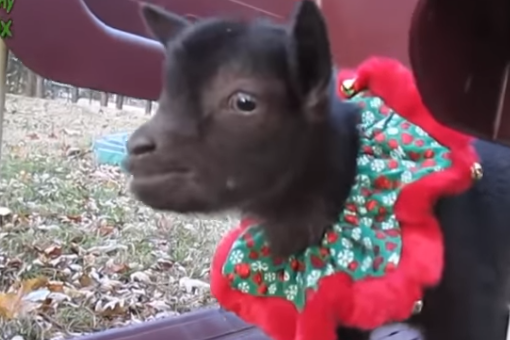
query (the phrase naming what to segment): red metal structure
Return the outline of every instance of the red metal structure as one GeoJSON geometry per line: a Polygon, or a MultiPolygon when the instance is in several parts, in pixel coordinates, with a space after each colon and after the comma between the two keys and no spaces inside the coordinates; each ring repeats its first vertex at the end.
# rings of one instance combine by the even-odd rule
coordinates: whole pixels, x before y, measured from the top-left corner
{"type": "MultiPolygon", "coordinates": [[[[155,100],[159,96],[162,53],[160,45],[148,37],[138,11],[139,5],[137,1],[125,0],[24,0],[16,2],[10,15],[13,20],[13,38],[5,41],[9,49],[31,69],[42,76],[61,82],[139,98],[155,100]]],[[[374,53],[385,54],[406,61],[406,50],[407,32],[413,7],[417,0],[389,0],[382,2],[371,0],[347,1],[321,0],[328,23],[336,62],[344,66],[353,66],[366,57],[374,53]]],[[[295,0],[220,0],[216,1],[202,0],[146,0],[180,14],[197,17],[220,15],[233,15],[245,17],[264,16],[283,21],[289,13],[295,0]]]]}
{"type": "MultiPolygon", "coordinates": [[[[439,28],[445,21],[436,18],[434,29],[418,20],[412,22],[411,59],[408,59],[408,38],[412,14],[419,0],[316,0],[323,10],[327,20],[335,62],[344,67],[354,66],[370,55],[385,55],[415,66],[420,88],[424,90],[425,101],[439,119],[480,136],[505,142],[510,142],[510,114],[504,104],[510,98],[506,93],[507,57],[506,50],[497,49],[492,60],[484,60],[494,65],[490,70],[475,67],[482,56],[475,60],[462,59],[462,53],[469,54],[472,49],[465,43],[470,36],[464,31],[454,32],[439,28]],[[441,61],[437,53],[440,49],[448,52],[449,43],[437,38],[442,34],[458,42],[456,74],[449,74],[452,58],[441,61]],[[473,83],[475,91],[467,102],[457,88],[466,82],[465,74],[476,74],[473,83]],[[456,96],[448,97],[450,93],[448,86],[455,89],[456,96]],[[485,106],[487,111],[476,114],[475,110],[483,110],[485,106]],[[499,122],[496,131],[494,121],[499,122]]],[[[159,43],[148,36],[139,13],[139,0],[21,0],[15,2],[11,12],[0,14],[2,20],[12,19],[12,37],[0,44],[0,132],[5,93],[4,88],[6,47],[35,72],[49,79],[77,86],[156,101],[160,91],[163,51],[159,43]]],[[[104,332],[85,338],[91,340],[151,339],[156,340],[170,339],[181,340],[232,339],[258,340],[267,339],[257,330],[243,323],[229,313],[212,309],[173,319],[150,322],[140,326],[104,332]]],[[[222,15],[233,15],[245,17],[264,16],[280,21],[285,19],[296,0],[145,0],[191,18],[222,15]]],[[[434,13],[433,9],[422,0],[418,8],[424,13],[434,13]]],[[[458,26],[474,24],[467,19],[459,18],[458,26]]]]}
{"type": "MultiPolygon", "coordinates": [[[[337,64],[344,67],[354,66],[361,60],[373,54],[393,57],[413,66],[424,101],[440,121],[483,138],[510,144],[510,117],[506,87],[509,55],[507,44],[501,43],[509,38],[510,29],[505,25],[510,19],[502,1],[492,0],[494,5],[477,8],[476,1],[468,1],[472,5],[455,6],[456,0],[443,2],[424,0],[356,0],[316,0],[322,8],[328,24],[334,58],[337,64]],[[469,83],[469,96],[463,88],[469,83]],[[483,30],[471,29],[474,27],[489,27],[483,30]],[[417,8],[412,25],[413,11],[417,8]],[[410,28],[411,39],[408,45],[410,28]]],[[[24,0],[15,2],[10,14],[0,13],[1,20],[13,19],[12,27],[13,37],[5,41],[9,49],[34,71],[47,78],[77,86],[151,100],[157,99],[160,87],[162,51],[161,46],[148,36],[138,11],[140,0],[24,0]]],[[[279,21],[286,19],[295,0],[145,0],[191,18],[222,15],[234,15],[244,17],[264,16],[279,21]]]]}
{"type": "Polygon", "coordinates": [[[443,1],[421,0],[414,12],[409,33],[409,53],[411,63],[423,101],[440,122],[479,137],[510,145],[510,93],[507,86],[510,67],[510,46],[504,42],[510,40],[510,5],[509,1],[491,0],[483,3],[476,0],[459,1],[455,0],[443,1]]]}

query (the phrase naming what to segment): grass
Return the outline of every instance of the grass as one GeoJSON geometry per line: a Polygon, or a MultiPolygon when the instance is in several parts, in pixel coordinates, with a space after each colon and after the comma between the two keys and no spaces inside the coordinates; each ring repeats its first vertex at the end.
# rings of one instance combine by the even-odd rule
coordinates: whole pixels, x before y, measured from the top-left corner
{"type": "Polygon", "coordinates": [[[88,150],[92,139],[101,134],[133,128],[147,117],[125,114],[109,110],[99,113],[87,108],[55,101],[49,101],[10,96],[7,103],[7,122],[0,176],[0,206],[10,209],[0,214],[0,339],[11,339],[17,335],[26,340],[66,338],[170,315],[214,303],[208,291],[208,269],[214,248],[221,235],[236,222],[236,215],[200,216],[188,216],[158,213],[133,199],[126,188],[127,178],[118,168],[96,165],[88,150]],[[70,156],[69,149],[79,150],[70,156]]]}

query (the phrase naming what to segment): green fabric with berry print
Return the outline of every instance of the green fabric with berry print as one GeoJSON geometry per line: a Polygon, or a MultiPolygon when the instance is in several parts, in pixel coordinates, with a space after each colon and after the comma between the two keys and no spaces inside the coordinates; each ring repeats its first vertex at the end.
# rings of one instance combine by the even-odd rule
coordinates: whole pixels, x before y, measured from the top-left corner
{"type": "Polygon", "coordinates": [[[448,148],[440,144],[419,127],[411,123],[386,106],[380,98],[372,96],[369,92],[361,92],[348,99],[361,107],[361,122],[359,126],[361,146],[357,161],[357,176],[343,211],[339,214],[337,223],[332,226],[325,235],[321,245],[311,247],[301,253],[286,259],[272,258],[261,227],[256,224],[249,226],[235,242],[223,267],[223,274],[229,278],[233,288],[252,295],[284,298],[294,303],[298,310],[302,310],[306,302],[306,292],[310,289],[316,290],[320,279],[339,272],[346,273],[355,281],[368,277],[381,277],[398,266],[402,248],[401,229],[394,212],[394,205],[403,187],[431,173],[444,170],[451,166],[448,148]]]}

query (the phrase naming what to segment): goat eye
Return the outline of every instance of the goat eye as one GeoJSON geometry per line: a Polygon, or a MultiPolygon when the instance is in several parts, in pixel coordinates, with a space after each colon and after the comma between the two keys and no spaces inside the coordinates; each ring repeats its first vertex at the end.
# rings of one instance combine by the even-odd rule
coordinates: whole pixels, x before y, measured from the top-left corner
{"type": "Polygon", "coordinates": [[[245,93],[240,92],[235,94],[230,98],[229,105],[232,109],[241,114],[247,115],[252,114],[256,110],[257,106],[256,101],[254,97],[250,95],[245,93]]]}

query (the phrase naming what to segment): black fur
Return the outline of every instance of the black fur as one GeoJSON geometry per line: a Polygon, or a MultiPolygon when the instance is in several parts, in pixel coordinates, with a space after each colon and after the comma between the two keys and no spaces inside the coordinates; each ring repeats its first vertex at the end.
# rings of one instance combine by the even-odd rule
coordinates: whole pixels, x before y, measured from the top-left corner
{"type": "MultiPolygon", "coordinates": [[[[166,76],[158,111],[152,119],[137,130],[130,139],[128,167],[134,178],[132,189],[139,199],[155,208],[183,212],[209,212],[236,207],[263,220],[273,253],[285,256],[318,242],[343,205],[354,177],[357,150],[356,109],[336,99],[329,46],[325,25],[319,10],[312,1],[302,1],[288,26],[281,26],[263,22],[246,22],[223,19],[212,19],[194,24],[154,7],[145,7],[143,12],[149,27],[166,48],[166,76]]],[[[423,329],[427,340],[504,340],[506,327],[509,247],[510,239],[510,149],[479,141],[475,145],[482,159],[485,177],[464,195],[443,200],[436,206],[446,244],[446,262],[442,284],[426,293],[422,313],[410,320],[423,329]]],[[[354,330],[340,329],[340,340],[365,339],[368,333],[354,330]]]]}

